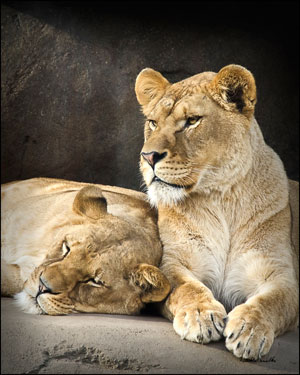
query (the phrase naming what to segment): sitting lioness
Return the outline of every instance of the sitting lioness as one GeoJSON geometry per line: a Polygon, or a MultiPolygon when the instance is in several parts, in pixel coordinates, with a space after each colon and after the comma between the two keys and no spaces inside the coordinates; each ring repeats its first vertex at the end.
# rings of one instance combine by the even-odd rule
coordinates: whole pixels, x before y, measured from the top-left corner
{"type": "Polygon", "coordinates": [[[88,184],[55,179],[37,178],[2,185],[1,230],[2,247],[1,252],[1,294],[8,296],[14,295],[24,312],[55,315],[79,312],[125,314],[138,314],[145,303],[160,301],[167,296],[171,286],[157,267],[161,259],[162,251],[158,235],[155,214],[145,200],[144,194],[123,188],[88,184]]]}
{"type": "Polygon", "coordinates": [[[244,359],[257,360],[269,352],[275,336],[295,327],[298,320],[298,287],[296,266],[297,260],[291,244],[290,231],[291,224],[287,178],[281,161],[276,153],[266,145],[254,115],[256,100],[256,85],[253,75],[246,69],[237,65],[228,65],[216,73],[210,72],[201,73],[171,85],[160,73],[149,68],[142,70],[137,78],[135,89],[138,101],[146,118],[144,134],[145,142],[141,153],[140,166],[151,204],[158,208],[158,227],[163,246],[161,269],[171,283],[172,291],[163,306],[163,315],[173,321],[174,330],[184,339],[205,344],[226,337],[226,347],[236,356],[244,359]]]}

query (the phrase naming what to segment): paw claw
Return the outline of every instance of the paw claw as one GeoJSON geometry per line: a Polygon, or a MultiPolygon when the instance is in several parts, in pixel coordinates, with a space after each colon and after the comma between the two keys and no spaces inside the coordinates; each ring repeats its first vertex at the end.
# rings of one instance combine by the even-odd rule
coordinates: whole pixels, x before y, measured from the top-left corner
{"type": "Polygon", "coordinates": [[[223,334],[226,338],[225,344],[227,349],[232,352],[235,356],[244,360],[254,361],[259,359],[266,354],[267,354],[270,349],[274,339],[274,332],[272,328],[272,325],[261,316],[257,317],[254,313],[258,314],[256,309],[252,314],[249,305],[245,306],[239,305],[229,313],[229,318],[223,334]]]}
{"type": "Polygon", "coordinates": [[[189,306],[177,311],[174,318],[173,325],[175,331],[179,334],[181,338],[190,341],[206,344],[212,341],[217,341],[221,339],[224,328],[223,323],[223,319],[225,315],[225,309],[220,308],[219,303],[216,303],[216,307],[214,304],[209,305],[209,308],[204,308],[197,306],[197,304],[189,306]]]}

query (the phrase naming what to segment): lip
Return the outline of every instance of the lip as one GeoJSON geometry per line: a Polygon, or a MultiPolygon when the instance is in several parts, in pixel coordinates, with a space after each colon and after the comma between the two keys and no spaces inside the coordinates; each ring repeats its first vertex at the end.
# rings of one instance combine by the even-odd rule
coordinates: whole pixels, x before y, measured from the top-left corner
{"type": "Polygon", "coordinates": [[[40,287],[35,298],[37,299],[41,294],[46,294],[47,293],[54,294],[48,289],[44,290],[43,291],[40,287]]]}
{"type": "Polygon", "coordinates": [[[172,187],[179,189],[188,188],[189,188],[193,185],[179,185],[166,182],[162,180],[156,176],[155,176],[152,181],[151,183],[156,182],[160,182],[172,187]]]}

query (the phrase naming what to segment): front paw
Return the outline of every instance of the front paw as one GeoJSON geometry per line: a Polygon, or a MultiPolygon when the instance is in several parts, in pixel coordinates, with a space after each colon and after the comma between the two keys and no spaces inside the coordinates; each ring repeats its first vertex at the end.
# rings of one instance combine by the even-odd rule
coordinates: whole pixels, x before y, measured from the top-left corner
{"type": "Polygon", "coordinates": [[[213,303],[199,304],[195,303],[185,306],[178,310],[174,317],[173,326],[177,334],[183,339],[194,342],[205,344],[209,343],[211,341],[218,341],[222,336],[225,325],[225,321],[227,314],[222,304],[216,301],[212,302],[213,303]]]}
{"type": "Polygon", "coordinates": [[[228,320],[223,334],[226,338],[225,344],[228,350],[232,352],[236,357],[247,360],[258,360],[269,352],[274,340],[274,331],[271,324],[267,321],[259,310],[253,306],[245,304],[243,304],[234,308],[228,315],[228,320]]]}

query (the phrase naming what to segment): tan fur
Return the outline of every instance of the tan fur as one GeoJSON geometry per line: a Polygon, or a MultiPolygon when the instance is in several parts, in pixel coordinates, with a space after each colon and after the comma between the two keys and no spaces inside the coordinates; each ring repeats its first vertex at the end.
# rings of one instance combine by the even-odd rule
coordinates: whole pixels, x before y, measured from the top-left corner
{"type": "Polygon", "coordinates": [[[253,74],[239,65],[230,65],[221,69],[219,73],[207,72],[199,74],[174,84],[170,84],[151,69],[144,69],[137,77],[135,91],[147,120],[145,126],[145,140],[140,161],[140,168],[146,184],[150,202],[158,208],[160,236],[163,244],[163,255],[161,268],[171,283],[173,289],[163,308],[164,315],[173,321],[174,329],[181,337],[191,341],[205,343],[226,336],[226,347],[238,357],[255,360],[259,359],[269,351],[275,336],[295,327],[298,319],[298,302],[297,259],[292,249],[290,235],[291,221],[289,204],[288,181],[281,161],[275,152],[265,144],[262,134],[254,116],[254,109],[256,101],[256,86],[253,74]]]}
{"type": "Polygon", "coordinates": [[[167,296],[170,286],[167,280],[157,267],[161,259],[162,251],[158,235],[155,214],[146,201],[144,194],[123,188],[74,182],[55,179],[37,178],[2,185],[1,234],[2,241],[1,258],[1,295],[14,295],[23,310],[30,313],[43,313],[54,315],[78,312],[137,314],[146,303],[160,301],[167,296]],[[38,295],[39,290],[46,292],[38,295]]]}

